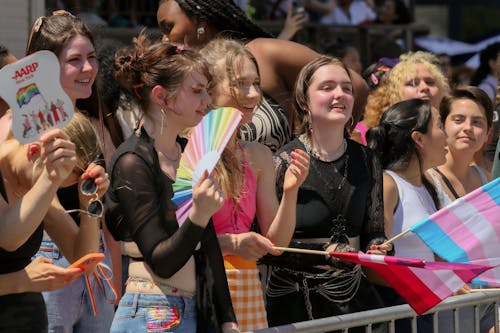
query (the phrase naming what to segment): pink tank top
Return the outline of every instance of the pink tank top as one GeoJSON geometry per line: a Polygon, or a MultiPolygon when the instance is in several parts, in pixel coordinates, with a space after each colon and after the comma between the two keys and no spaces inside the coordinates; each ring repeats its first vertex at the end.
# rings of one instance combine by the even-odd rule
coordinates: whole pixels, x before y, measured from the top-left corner
{"type": "Polygon", "coordinates": [[[243,154],[244,182],[239,202],[236,202],[232,199],[227,199],[219,210],[212,217],[217,235],[218,234],[228,233],[233,234],[245,233],[249,231],[256,213],[256,191],[257,183],[256,178],[247,160],[244,153],[243,154]]]}

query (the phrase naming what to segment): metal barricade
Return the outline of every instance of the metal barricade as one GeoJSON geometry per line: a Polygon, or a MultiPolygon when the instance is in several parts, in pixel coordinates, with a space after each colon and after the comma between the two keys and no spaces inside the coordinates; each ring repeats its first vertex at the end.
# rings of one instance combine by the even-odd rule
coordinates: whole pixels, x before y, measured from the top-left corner
{"type": "MultiPolygon", "coordinates": [[[[383,323],[388,323],[390,333],[395,333],[395,321],[399,319],[410,318],[411,322],[412,332],[417,332],[417,317],[414,311],[407,304],[366,311],[308,321],[275,327],[254,331],[254,333],[316,333],[337,330],[344,332],[349,332],[348,328],[357,327],[365,327],[365,333],[372,333],[372,324],[383,323]]],[[[463,295],[450,297],[439,304],[426,313],[433,315],[433,329],[434,333],[439,333],[438,322],[439,321],[438,314],[447,311],[453,311],[453,323],[455,333],[473,333],[461,331],[459,325],[460,318],[458,313],[458,309],[472,306],[474,309],[474,332],[479,333],[479,322],[480,318],[479,307],[482,305],[494,304],[494,313],[495,333],[500,333],[499,322],[500,291],[482,291],[463,295]]]]}

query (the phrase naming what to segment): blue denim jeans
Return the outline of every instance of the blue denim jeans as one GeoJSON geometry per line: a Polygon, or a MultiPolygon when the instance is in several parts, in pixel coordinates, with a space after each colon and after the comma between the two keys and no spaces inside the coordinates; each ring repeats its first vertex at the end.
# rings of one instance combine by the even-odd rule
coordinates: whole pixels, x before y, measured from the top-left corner
{"type": "Polygon", "coordinates": [[[120,302],[113,321],[110,333],[125,333],[148,332],[160,333],[164,332],[181,333],[192,333],[196,332],[196,304],[194,298],[190,298],[160,294],[150,294],[126,293],[122,298],[120,302]]]}
{"type": "MultiPolygon", "coordinates": [[[[101,283],[105,286],[103,293],[92,275],[90,280],[97,307],[98,315],[94,316],[91,306],[90,297],[86,289],[84,277],[83,276],[64,288],[56,290],[42,293],[46,304],[47,312],[49,333],[87,333],[108,332],[112,322],[114,314],[114,303],[113,294],[107,283],[101,283]]],[[[63,267],[69,266],[69,263],[56,246],[50,239],[45,237],[42,243],[41,249],[35,256],[43,256],[52,259],[56,265],[63,267]]],[[[100,252],[104,252],[106,256],[103,263],[111,267],[111,262],[109,253],[102,242],[100,252]]]]}

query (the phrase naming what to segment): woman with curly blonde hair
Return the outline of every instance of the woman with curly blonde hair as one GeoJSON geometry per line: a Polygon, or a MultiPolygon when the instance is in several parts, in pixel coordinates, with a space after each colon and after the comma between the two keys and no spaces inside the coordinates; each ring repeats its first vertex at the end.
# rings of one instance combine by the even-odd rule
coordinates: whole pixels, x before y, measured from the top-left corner
{"type": "Polygon", "coordinates": [[[438,60],[436,56],[428,52],[418,51],[404,54],[400,56],[400,62],[393,67],[387,74],[382,84],[375,90],[370,93],[368,97],[363,120],[363,124],[368,128],[374,127],[379,123],[382,113],[395,103],[413,98],[418,98],[430,101],[431,105],[436,108],[439,108],[439,104],[444,95],[449,89],[448,82],[438,66],[438,60]]]}

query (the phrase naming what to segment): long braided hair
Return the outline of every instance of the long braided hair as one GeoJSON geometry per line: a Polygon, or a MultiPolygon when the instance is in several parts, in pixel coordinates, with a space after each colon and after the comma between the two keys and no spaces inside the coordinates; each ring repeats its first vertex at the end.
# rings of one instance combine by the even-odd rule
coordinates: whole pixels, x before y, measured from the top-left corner
{"type": "MultiPolygon", "coordinates": [[[[208,22],[220,31],[224,33],[225,36],[242,40],[252,39],[262,37],[273,37],[273,36],[249,19],[243,11],[231,0],[175,0],[188,17],[195,17],[202,21],[208,22]]],[[[160,5],[169,0],[159,0],[160,5]]]]}

